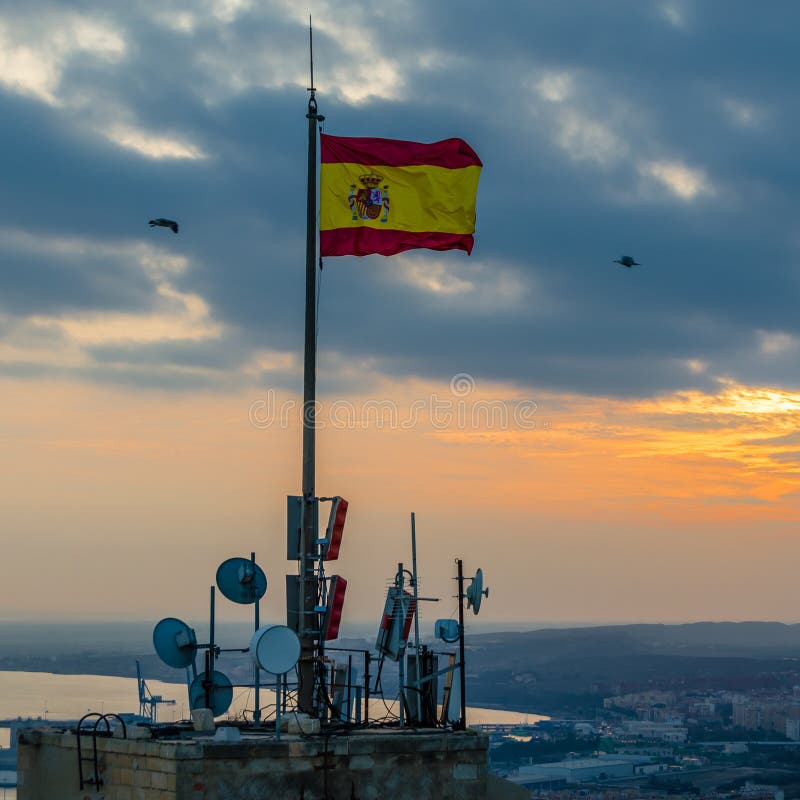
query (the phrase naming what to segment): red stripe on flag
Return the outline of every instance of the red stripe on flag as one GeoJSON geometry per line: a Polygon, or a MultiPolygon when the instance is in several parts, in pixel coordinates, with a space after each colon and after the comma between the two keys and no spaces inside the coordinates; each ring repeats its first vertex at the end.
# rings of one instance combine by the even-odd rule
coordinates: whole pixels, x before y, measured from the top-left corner
{"type": "Polygon", "coordinates": [[[362,256],[372,254],[389,256],[412,249],[421,248],[443,251],[453,249],[459,249],[471,254],[474,242],[473,235],[469,234],[430,232],[413,232],[398,230],[376,230],[372,228],[339,228],[320,231],[320,256],[336,256],[349,255],[362,256]]]}
{"type": "Polygon", "coordinates": [[[482,163],[473,149],[461,138],[453,138],[429,144],[379,138],[357,137],[339,137],[321,134],[321,163],[353,163],[368,166],[383,166],[396,167],[429,165],[453,169],[458,169],[473,166],[482,166],[482,163]]]}

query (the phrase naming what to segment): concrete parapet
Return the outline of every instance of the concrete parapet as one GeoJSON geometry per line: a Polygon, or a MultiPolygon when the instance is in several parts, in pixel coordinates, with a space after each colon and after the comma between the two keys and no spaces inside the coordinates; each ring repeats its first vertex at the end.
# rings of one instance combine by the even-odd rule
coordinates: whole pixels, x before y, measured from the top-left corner
{"type": "MultiPolygon", "coordinates": [[[[322,800],[327,797],[379,800],[391,796],[401,800],[480,800],[486,799],[488,736],[474,731],[454,732],[371,729],[306,737],[284,737],[281,741],[243,729],[239,742],[221,742],[186,731],[185,738],[151,739],[97,738],[98,764],[103,786],[79,790],[76,734],[51,730],[25,731],[19,738],[18,800],[82,800],[102,796],[104,800],[247,800],[253,798],[322,800]]],[[[93,775],[91,737],[83,737],[85,775],[93,775]]]]}

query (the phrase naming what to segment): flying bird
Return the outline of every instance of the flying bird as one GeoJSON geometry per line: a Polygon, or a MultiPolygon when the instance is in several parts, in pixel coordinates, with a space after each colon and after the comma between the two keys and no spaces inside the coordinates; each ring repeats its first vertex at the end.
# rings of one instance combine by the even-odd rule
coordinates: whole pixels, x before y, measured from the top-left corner
{"type": "Polygon", "coordinates": [[[629,268],[640,265],[633,257],[627,255],[623,255],[618,259],[613,260],[615,264],[616,262],[623,266],[629,268]]]}
{"type": "Polygon", "coordinates": [[[163,218],[157,218],[149,221],[150,227],[158,226],[171,228],[172,232],[176,234],[178,233],[179,227],[178,223],[175,221],[163,218]]]}

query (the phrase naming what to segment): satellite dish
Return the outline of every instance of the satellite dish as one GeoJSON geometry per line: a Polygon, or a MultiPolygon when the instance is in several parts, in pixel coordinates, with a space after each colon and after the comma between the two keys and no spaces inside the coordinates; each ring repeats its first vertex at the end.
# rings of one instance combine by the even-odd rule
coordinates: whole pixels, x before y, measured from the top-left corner
{"type": "Polygon", "coordinates": [[[217,585],[224,596],[231,601],[242,604],[251,604],[263,597],[267,589],[267,579],[262,569],[250,559],[238,557],[225,560],[217,569],[216,578],[217,585]]]}
{"type": "Polygon", "coordinates": [[[483,589],[483,578],[482,569],[478,568],[476,574],[466,592],[466,596],[468,601],[467,608],[471,607],[475,616],[479,613],[481,602],[483,596],[488,597],[489,593],[489,588],[483,589]]]}
{"type": "Polygon", "coordinates": [[[214,717],[222,716],[228,709],[233,701],[233,690],[231,681],[224,673],[212,669],[212,685],[209,691],[209,707],[206,703],[206,690],[203,684],[206,679],[206,672],[200,673],[194,678],[189,687],[189,702],[192,710],[200,708],[210,707],[214,717]]]}
{"type": "Polygon", "coordinates": [[[250,654],[255,664],[265,671],[277,675],[282,675],[293,669],[299,659],[300,653],[300,641],[296,633],[288,627],[283,625],[265,625],[258,629],[252,636],[249,647],[250,654]]]}
{"type": "Polygon", "coordinates": [[[459,640],[459,625],[457,621],[453,619],[438,619],[435,624],[435,637],[447,643],[453,643],[459,640]]]}
{"type": "Polygon", "coordinates": [[[153,631],[153,642],[156,652],[163,662],[172,667],[180,669],[188,667],[194,663],[197,650],[197,642],[194,630],[182,621],[176,618],[165,618],[158,622],[153,631]]]}

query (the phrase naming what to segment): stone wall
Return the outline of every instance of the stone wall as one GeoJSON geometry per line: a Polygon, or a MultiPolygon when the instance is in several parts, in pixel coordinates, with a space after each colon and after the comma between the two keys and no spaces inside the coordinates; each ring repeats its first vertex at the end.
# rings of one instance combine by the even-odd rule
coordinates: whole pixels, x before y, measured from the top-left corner
{"type": "MultiPolygon", "coordinates": [[[[76,736],[72,733],[37,730],[22,733],[19,740],[18,800],[218,800],[385,800],[486,800],[488,737],[478,732],[429,732],[366,730],[340,735],[305,737],[284,737],[280,743],[263,736],[245,734],[239,742],[220,742],[197,736],[186,739],[152,740],[97,739],[103,786],[79,791],[76,736]]],[[[93,775],[91,737],[83,737],[86,776],[93,775]]]]}

